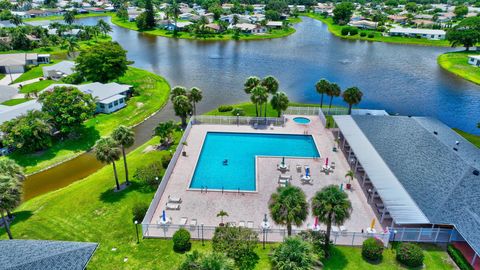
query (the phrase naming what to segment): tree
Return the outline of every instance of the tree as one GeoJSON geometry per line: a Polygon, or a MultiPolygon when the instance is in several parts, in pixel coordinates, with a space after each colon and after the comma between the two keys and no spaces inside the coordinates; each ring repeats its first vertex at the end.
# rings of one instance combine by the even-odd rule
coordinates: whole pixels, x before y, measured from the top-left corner
{"type": "Polygon", "coordinates": [[[326,93],[330,98],[329,106],[329,110],[331,109],[332,103],[334,97],[337,97],[341,95],[341,90],[339,86],[335,83],[331,83],[329,87],[327,89],[326,93]]]}
{"type": "Polygon", "coordinates": [[[0,214],[7,233],[9,238],[9,239],[13,239],[12,233],[11,233],[9,225],[10,221],[6,219],[4,213],[12,210],[20,204],[21,200],[22,188],[21,181],[18,180],[18,178],[7,174],[0,174],[0,214]]]}
{"type": "Polygon", "coordinates": [[[10,22],[16,26],[21,25],[23,22],[22,17],[21,17],[18,15],[12,15],[10,19],[9,20],[10,22]]]}
{"type": "Polygon", "coordinates": [[[323,107],[323,100],[324,94],[326,94],[329,89],[330,85],[330,84],[327,80],[323,79],[321,79],[321,80],[317,82],[315,86],[317,93],[321,94],[320,107],[323,107]]]}
{"type": "Polygon", "coordinates": [[[196,249],[191,253],[186,255],[186,257],[184,261],[177,270],[233,270],[235,269],[233,260],[229,259],[227,256],[222,253],[216,253],[216,252],[205,254],[207,255],[200,254],[196,249]]]}
{"type": "Polygon", "coordinates": [[[154,28],[156,26],[155,17],[155,13],[154,8],[152,2],[152,0],[145,0],[145,7],[146,21],[146,25],[148,29],[154,28]]]}
{"type": "Polygon", "coordinates": [[[239,18],[237,14],[234,14],[232,20],[232,25],[234,25],[238,24],[239,20],[239,18]]]}
{"type": "Polygon", "coordinates": [[[219,224],[224,224],[223,219],[225,216],[229,216],[229,215],[226,211],[222,210],[220,210],[219,214],[218,212],[216,216],[221,218],[221,223],[219,224]]]}
{"type": "Polygon", "coordinates": [[[177,96],[187,96],[187,91],[185,87],[181,86],[175,86],[171,91],[170,95],[170,99],[173,103],[173,101],[177,96]]]}
{"type": "Polygon", "coordinates": [[[279,270],[309,269],[312,269],[314,263],[312,250],[309,244],[298,237],[289,237],[284,240],[284,242],[274,249],[271,259],[272,269],[279,270]]]}
{"type": "MultiPolygon", "coordinates": [[[[26,178],[25,174],[24,176],[23,168],[17,164],[14,160],[8,159],[0,159],[0,174],[6,175],[15,179],[18,181],[18,184],[21,184],[26,178]]],[[[11,212],[12,209],[6,209],[6,210],[8,218],[13,220],[13,216],[11,212]]]]}
{"type": "Polygon", "coordinates": [[[469,48],[480,42],[480,17],[470,17],[461,21],[459,24],[447,31],[446,39],[450,42],[452,47],[455,47],[461,45],[465,47],[468,52],[469,48]]]}
{"type": "Polygon", "coordinates": [[[64,41],[67,47],[67,56],[73,57],[75,55],[75,51],[78,49],[80,49],[80,46],[75,37],[69,37],[64,40],[66,41],[64,41]]]}
{"type": "Polygon", "coordinates": [[[3,143],[4,145],[15,149],[21,152],[29,152],[42,150],[48,148],[52,145],[52,141],[53,127],[50,123],[50,117],[46,113],[36,110],[30,110],[25,115],[21,115],[11,120],[5,122],[0,126],[0,130],[3,134],[3,143]]]}
{"type": "Polygon", "coordinates": [[[42,105],[42,111],[47,113],[50,117],[56,128],[61,134],[67,134],[82,126],[84,121],[92,117],[96,109],[96,104],[92,96],[89,94],[84,93],[76,88],[62,86],[64,87],[56,87],[51,91],[45,91],[40,95],[38,100],[42,105]]]}
{"type": "Polygon", "coordinates": [[[278,92],[274,94],[270,102],[271,102],[272,107],[277,111],[278,115],[279,118],[284,110],[285,111],[288,108],[289,104],[289,100],[287,95],[283,92],[278,92]]]}
{"type": "Polygon", "coordinates": [[[406,10],[412,13],[416,12],[418,9],[417,3],[415,2],[409,2],[405,4],[405,10],[406,10]]]}
{"type": "MultiPolygon", "coordinates": [[[[261,85],[266,88],[267,92],[267,100],[268,98],[268,94],[274,95],[278,90],[279,88],[279,83],[277,79],[274,77],[270,75],[266,77],[261,81],[261,85]]],[[[267,117],[267,110],[268,104],[269,103],[265,102],[265,107],[264,116],[267,117]]]]}
{"type": "Polygon", "coordinates": [[[168,121],[166,122],[162,122],[157,125],[157,127],[155,127],[154,132],[155,135],[160,137],[160,141],[161,145],[169,146],[169,145],[173,143],[173,134],[176,128],[176,124],[172,121],[168,121]]]}
{"type": "Polygon", "coordinates": [[[456,6],[454,10],[454,14],[455,14],[457,18],[462,18],[468,14],[468,7],[464,5],[460,5],[456,6]]]}
{"type": "Polygon", "coordinates": [[[274,10],[266,10],[265,13],[265,19],[268,20],[272,21],[276,21],[280,20],[281,16],[279,12],[274,10]]]}
{"type": "Polygon", "coordinates": [[[128,12],[126,8],[124,7],[122,7],[118,9],[116,13],[116,16],[119,18],[123,21],[129,20],[128,19],[128,12]]]}
{"type": "Polygon", "coordinates": [[[97,25],[96,25],[104,35],[106,37],[108,33],[112,31],[112,27],[106,22],[102,19],[100,19],[97,23],[97,25]]]}
{"type": "Polygon", "coordinates": [[[262,86],[258,86],[254,88],[253,88],[251,92],[251,101],[256,107],[256,116],[258,117],[262,115],[262,105],[268,101],[268,93],[266,88],[262,86]]]}
{"type": "Polygon", "coordinates": [[[342,25],[347,24],[350,20],[353,14],[354,6],[351,2],[343,2],[341,3],[336,5],[333,11],[333,19],[334,23],[342,25]]]}
{"type": "Polygon", "coordinates": [[[126,51],[116,42],[110,42],[99,43],[89,48],[82,51],[76,60],[76,64],[75,68],[77,72],[88,80],[92,81],[105,83],[116,79],[124,75],[128,68],[129,63],[127,60],[126,51]]]}
{"type": "Polygon", "coordinates": [[[131,147],[134,143],[135,139],[135,135],[132,129],[122,125],[120,126],[119,126],[115,129],[114,130],[111,135],[112,138],[117,144],[121,146],[125,170],[126,185],[129,185],[129,178],[127,161],[125,148],[131,147]]]}
{"type": "Polygon", "coordinates": [[[202,92],[199,88],[195,87],[192,87],[189,92],[188,95],[189,99],[192,104],[193,108],[193,114],[196,115],[196,104],[201,101],[203,97],[202,92]]]}
{"type": "Polygon", "coordinates": [[[66,11],[63,16],[64,21],[69,25],[72,25],[74,23],[75,19],[76,11],[72,10],[70,11],[66,11]]]}
{"type": "Polygon", "coordinates": [[[286,187],[278,187],[277,192],[272,194],[269,202],[269,206],[270,214],[275,223],[287,226],[287,232],[288,236],[291,236],[292,230],[292,223],[299,227],[306,220],[308,213],[308,204],[304,192],[298,187],[290,185],[286,187]]]}
{"type": "Polygon", "coordinates": [[[114,174],[116,185],[116,189],[120,191],[120,186],[117,173],[115,161],[117,161],[120,159],[121,151],[118,145],[111,137],[105,137],[98,140],[95,145],[95,155],[97,160],[103,163],[109,164],[111,163],[113,167],[114,174]]]}
{"type": "Polygon", "coordinates": [[[191,112],[192,110],[192,106],[187,96],[183,95],[179,95],[179,96],[174,97],[172,102],[174,108],[175,114],[181,118],[182,126],[184,129],[187,125],[187,121],[186,120],[188,116],[191,112]]]}
{"type": "Polygon", "coordinates": [[[142,13],[138,15],[135,19],[137,27],[142,31],[148,29],[148,26],[146,20],[147,16],[146,12],[142,12],[142,13]]]}
{"type": "Polygon", "coordinates": [[[178,35],[177,23],[179,14],[180,14],[180,9],[178,3],[174,0],[173,1],[168,10],[167,13],[168,14],[174,18],[174,30],[173,35],[176,36],[178,35]]]}
{"type": "Polygon", "coordinates": [[[338,225],[342,225],[350,216],[352,208],[351,202],[350,202],[346,193],[341,190],[338,186],[334,185],[330,185],[325,187],[320,191],[316,193],[312,199],[312,211],[314,216],[318,217],[319,221],[327,225],[325,247],[325,253],[328,257],[331,230],[332,224],[338,225]]]}
{"type": "Polygon", "coordinates": [[[250,94],[253,88],[254,88],[260,85],[261,81],[259,77],[254,76],[249,76],[244,84],[244,90],[246,94],[250,94]]]}
{"type": "Polygon", "coordinates": [[[248,228],[224,227],[216,227],[212,242],[213,251],[226,254],[227,256],[235,261],[235,265],[240,269],[249,270],[254,268],[259,259],[258,255],[254,252],[257,246],[258,240],[258,234],[252,230],[248,228]]]}
{"type": "Polygon", "coordinates": [[[359,104],[362,98],[363,94],[358,87],[350,87],[345,90],[343,94],[343,98],[346,103],[349,104],[348,114],[351,114],[352,106],[355,105],[359,104]]]}

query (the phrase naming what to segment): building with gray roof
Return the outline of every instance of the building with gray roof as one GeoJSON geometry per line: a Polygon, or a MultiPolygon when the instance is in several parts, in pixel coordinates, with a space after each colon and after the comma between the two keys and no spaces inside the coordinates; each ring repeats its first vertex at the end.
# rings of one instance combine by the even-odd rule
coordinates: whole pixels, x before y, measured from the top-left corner
{"type": "Polygon", "coordinates": [[[4,240],[0,242],[0,269],[7,269],[12,270],[16,269],[43,270],[54,270],[59,269],[80,270],[85,269],[87,265],[98,246],[97,243],[55,241],[41,240],[4,240]]]}
{"type": "Polygon", "coordinates": [[[24,53],[17,53],[15,54],[0,54],[0,73],[7,73],[5,74],[14,73],[24,73],[26,65],[36,65],[44,63],[50,63],[50,54],[24,53]]]}
{"type": "Polygon", "coordinates": [[[58,63],[50,66],[44,66],[42,67],[43,75],[44,78],[50,78],[54,80],[59,80],[74,73],[75,63],[72,61],[62,61],[58,63]]]}
{"type": "Polygon", "coordinates": [[[390,220],[392,226],[422,227],[449,226],[455,229],[476,253],[480,255],[480,193],[480,150],[454,131],[436,119],[425,117],[349,115],[332,116],[338,128],[339,146],[346,154],[363,187],[369,183],[372,203],[376,196],[380,202],[375,204],[383,222],[390,220]]]}

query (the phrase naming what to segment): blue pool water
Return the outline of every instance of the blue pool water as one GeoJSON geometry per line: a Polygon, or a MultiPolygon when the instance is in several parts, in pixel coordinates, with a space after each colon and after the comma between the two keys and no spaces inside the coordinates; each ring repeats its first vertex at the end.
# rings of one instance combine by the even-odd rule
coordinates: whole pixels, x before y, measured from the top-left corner
{"type": "Polygon", "coordinates": [[[306,124],[310,123],[310,120],[308,118],[302,117],[296,117],[292,119],[294,120],[294,122],[301,124],[306,124]]]}
{"type": "Polygon", "coordinates": [[[255,175],[255,156],[304,157],[318,157],[320,156],[312,136],[308,135],[290,135],[268,134],[234,133],[208,132],[206,136],[196,168],[189,188],[199,189],[203,187],[208,187],[208,189],[215,189],[252,191],[256,190],[255,175]],[[223,160],[228,160],[228,165],[223,164],[223,160]]]}

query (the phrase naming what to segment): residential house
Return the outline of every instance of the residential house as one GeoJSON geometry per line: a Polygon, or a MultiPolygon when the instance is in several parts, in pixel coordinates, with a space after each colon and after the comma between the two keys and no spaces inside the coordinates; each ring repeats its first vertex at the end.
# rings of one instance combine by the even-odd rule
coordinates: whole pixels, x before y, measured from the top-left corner
{"type": "Polygon", "coordinates": [[[404,28],[398,27],[389,30],[389,35],[392,36],[398,36],[411,37],[424,38],[434,40],[441,40],[445,39],[446,32],[443,30],[426,29],[414,28],[404,28]]]}
{"type": "Polygon", "coordinates": [[[8,74],[13,73],[23,73],[27,65],[35,65],[42,64],[50,62],[50,54],[25,53],[19,53],[15,54],[0,54],[0,73],[8,74]]]}
{"type": "Polygon", "coordinates": [[[128,8],[127,10],[129,21],[134,21],[136,18],[138,16],[145,11],[142,9],[132,8],[128,8]]]}
{"type": "Polygon", "coordinates": [[[206,25],[205,26],[205,27],[213,31],[214,32],[219,32],[221,28],[220,27],[218,24],[214,23],[210,23],[206,25]]]}
{"type": "Polygon", "coordinates": [[[468,63],[474,66],[479,67],[480,67],[480,55],[469,55],[468,58],[468,63]]]}
{"type": "Polygon", "coordinates": [[[167,30],[171,31],[175,30],[175,27],[178,31],[182,31],[183,30],[188,26],[194,24],[191,22],[178,22],[177,21],[176,26],[174,22],[170,21],[166,28],[167,30]]]}
{"type": "Polygon", "coordinates": [[[412,24],[413,23],[419,27],[430,27],[436,24],[434,23],[436,22],[434,22],[430,20],[420,19],[414,19],[416,20],[412,20],[412,24]]]}
{"type": "Polygon", "coordinates": [[[225,11],[229,11],[232,7],[233,9],[234,5],[229,3],[224,3],[223,5],[222,3],[222,9],[225,11]]]}
{"type": "Polygon", "coordinates": [[[267,5],[261,4],[254,4],[253,7],[254,9],[254,13],[257,14],[264,14],[265,10],[265,6],[267,5]]]}
{"type": "Polygon", "coordinates": [[[241,23],[237,24],[230,27],[233,28],[239,29],[243,32],[253,34],[259,34],[266,33],[267,31],[266,27],[261,26],[261,25],[246,23],[241,23]]]}
{"type": "Polygon", "coordinates": [[[306,8],[305,5],[288,5],[288,7],[290,11],[290,12],[294,12],[295,10],[296,8],[298,12],[305,12],[306,8]]]}
{"type": "Polygon", "coordinates": [[[54,80],[59,80],[74,73],[75,63],[72,61],[63,61],[56,64],[50,66],[46,66],[42,67],[43,75],[44,78],[50,78],[54,80]]]}
{"type": "Polygon", "coordinates": [[[429,20],[433,20],[433,15],[427,14],[417,14],[419,15],[415,15],[414,18],[417,19],[429,20]]]}
{"type": "Polygon", "coordinates": [[[318,3],[317,6],[314,7],[314,12],[318,14],[327,13],[330,15],[333,14],[334,5],[331,3],[318,3]]]}
{"type": "Polygon", "coordinates": [[[192,13],[183,13],[181,14],[177,17],[181,20],[192,20],[196,15],[192,13]]]}
{"type": "Polygon", "coordinates": [[[394,15],[390,15],[389,14],[388,19],[391,20],[396,23],[405,23],[407,19],[407,17],[406,16],[394,15]]]}
{"type": "Polygon", "coordinates": [[[281,29],[283,26],[283,22],[281,21],[268,21],[266,25],[267,28],[272,29],[281,29]]]}
{"type": "Polygon", "coordinates": [[[351,21],[348,25],[356,27],[362,29],[376,29],[378,25],[378,22],[369,21],[365,20],[361,20],[357,21],[351,21]]]}

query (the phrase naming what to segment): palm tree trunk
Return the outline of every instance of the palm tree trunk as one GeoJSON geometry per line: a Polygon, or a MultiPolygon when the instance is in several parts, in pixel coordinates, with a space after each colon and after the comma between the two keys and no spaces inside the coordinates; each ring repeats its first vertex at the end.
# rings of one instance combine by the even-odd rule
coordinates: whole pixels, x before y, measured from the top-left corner
{"type": "Polygon", "coordinates": [[[325,240],[325,244],[324,249],[325,255],[328,259],[329,251],[330,238],[332,222],[331,219],[331,214],[329,214],[328,220],[327,222],[327,226],[325,240]]]}
{"type": "Polygon", "coordinates": [[[3,223],[4,223],[5,228],[8,235],[9,239],[13,239],[13,237],[10,230],[9,224],[6,220],[3,212],[3,208],[2,210],[0,210],[1,215],[3,223]]]}
{"type": "Polygon", "coordinates": [[[292,232],[292,227],[291,223],[287,223],[287,235],[290,236],[291,236],[292,232]]]}
{"type": "Polygon", "coordinates": [[[330,99],[328,113],[329,114],[332,104],[333,98],[333,96],[331,96],[330,99]]]}
{"type": "Polygon", "coordinates": [[[117,172],[115,162],[112,162],[112,166],[113,166],[114,173],[116,184],[117,190],[120,190],[120,188],[117,172]]]}
{"type": "Polygon", "coordinates": [[[321,105],[320,103],[321,107],[320,105],[321,109],[323,106],[323,96],[324,96],[322,92],[321,97],[321,105]]]}
{"type": "Polygon", "coordinates": [[[264,116],[267,117],[267,112],[268,102],[266,102],[265,105],[265,111],[264,116]]]}
{"type": "Polygon", "coordinates": [[[187,125],[186,120],[186,116],[182,117],[181,118],[182,126],[184,129],[187,125]]]}
{"type": "Polygon", "coordinates": [[[122,151],[124,164],[125,172],[126,181],[126,185],[130,185],[129,178],[128,168],[126,156],[125,149],[125,148],[122,144],[122,151]]]}
{"type": "Polygon", "coordinates": [[[258,117],[258,104],[255,104],[256,112],[256,117],[258,117]]]}
{"type": "Polygon", "coordinates": [[[352,108],[352,104],[349,104],[348,115],[351,115],[352,108]]]}
{"type": "Polygon", "coordinates": [[[194,102],[192,102],[193,106],[193,114],[196,115],[196,103],[194,102]]]}
{"type": "Polygon", "coordinates": [[[6,213],[7,211],[7,216],[9,219],[9,220],[13,219],[13,215],[7,208],[6,213]]]}

